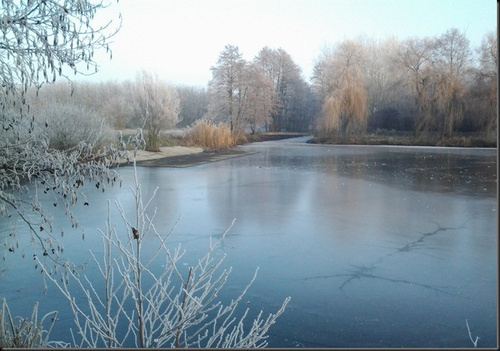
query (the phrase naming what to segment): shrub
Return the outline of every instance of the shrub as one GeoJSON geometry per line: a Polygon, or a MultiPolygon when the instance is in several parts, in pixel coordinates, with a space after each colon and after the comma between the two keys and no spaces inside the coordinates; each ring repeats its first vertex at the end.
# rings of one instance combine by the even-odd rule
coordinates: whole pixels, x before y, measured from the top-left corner
{"type": "Polygon", "coordinates": [[[56,102],[48,104],[43,104],[36,108],[37,118],[42,125],[42,133],[48,137],[49,141],[49,147],[54,149],[65,150],[74,147],[83,141],[93,143],[95,147],[100,147],[110,142],[111,136],[111,130],[98,113],[91,109],[86,108],[82,105],[68,102],[56,102]]]}

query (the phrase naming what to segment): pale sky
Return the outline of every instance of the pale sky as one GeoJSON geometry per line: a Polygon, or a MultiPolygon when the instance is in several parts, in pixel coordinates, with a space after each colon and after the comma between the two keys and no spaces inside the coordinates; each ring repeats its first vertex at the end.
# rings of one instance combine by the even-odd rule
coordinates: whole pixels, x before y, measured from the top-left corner
{"type": "Polygon", "coordinates": [[[97,81],[133,79],[137,71],[144,69],[158,74],[161,78],[174,84],[205,86],[211,78],[210,67],[216,64],[219,54],[227,44],[238,46],[245,59],[250,60],[265,46],[284,49],[301,68],[305,80],[309,81],[315,61],[323,47],[333,45],[345,39],[353,39],[362,35],[370,38],[381,39],[392,36],[402,39],[413,36],[420,37],[441,35],[448,29],[455,27],[465,32],[472,46],[478,46],[486,33],[497,29],[497,0],[178,0],[121,0],[118,4],[114,3],[111,11],[114,16],[119,10],[123,17],[123,26],[112,43],[113,59],[99,58],[100,72],[88,79],[97,81]]]}

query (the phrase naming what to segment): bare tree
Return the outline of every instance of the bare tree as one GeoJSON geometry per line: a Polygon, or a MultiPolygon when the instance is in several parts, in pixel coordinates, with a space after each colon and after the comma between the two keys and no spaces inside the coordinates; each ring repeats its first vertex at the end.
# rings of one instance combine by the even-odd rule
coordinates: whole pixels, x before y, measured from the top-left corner
{"type": "Polygon", "coordinates": [[[275,107],[273,98],[274,96],[274,87],[271,80],[266,76],[262,68],[254,64],[250,63],[245,67],[245,78],[246,84],[245,99],[246,103],[245,114],[245,121],[253,133],[255,133],[258,127],[266,125],[272,121],[271,116],[275,107]]]}
{"type": "Polygon", "coordinates": [[[131,127],[131,122],[134,115],[134,107],[133,100],[131,95],[133,83],[129,81],[117,82],[110,81],[110,82],[101,83],[96,89],[99,93],[103,102],[103,103],[98,112],[107,123],[111,125],[116,129],[120,130],[126,128],[131,127]]]}
{"type": "Polygon", "coordinates": [[[245,92],[245,83],[244,70],[247,63],[243,58],[237,46],[230,45],[226,45],[224,49],[220,54],[216,66],[211,67],[212,73],[212,78],[209,83],[209,88],[208,92],[209,98],[209,103],[207,115],[211,118],[222,121],[229,124],[231,132],[236,135],[243,132],[244,116],[243,117],[245,100],[244,96],[245,92]]]}
{"type": "Polygon", "coordinates": [[[146,134],[147,149],[153,151],[158,151],[161,132],[166,129],[174,127],[179,121],[180,103],[176,90],[157,76],[142,70],[136,77],[134,93],[134,104],[136,117],[142,121],[146,134]]]}
{"type": "Polygon", "coordinates": [[[477,50],[479,58],[479,64],[474,76],[474,82],[469,92],[470,97],[468,109],[472,119],[477,126],[484,134],[487,138],[496,138],[498,125],[498,68],[498,50],[496,33],[491,32],[484,35],[481,45],[477,50]]]}
{"type": "Polygon", "coordinates": [[[265,73],[272,83],[274,87],[274,93],[272,97],[273,105],[271,117],[272,119],[271,130],[275,131],[290,130],[289,125],[291,120],[296,117],[294,114],[294,105],[298,106],[298,102],[301,98],[301,88],[305,83],[301,76],[301,70],[288,53],[283,48],[273,49],[265,46],[257,55],[253,62],[263,68],[265,73]]]}
{"type": "Polygon", "coordinates": [[[498,55],[497,38],[495,32],[490,32],[484,35],[480,48],[477,50],[479,54],[480,71],[480,75],[490,80],[494,80],[497,76],[498,64],[498,55]]]}
{"type": "Polygon", "coordinates": [[[334,80],[331,75],[333,72],[328,69],[329,62],[333,56],[334,47],[324,47],[316,59],[313,69],[313,73],[311,77],[312,84],[312,88],[314,92],[318,97],[321,101],[325,101],[332,89],[331,84],[334,80]]]}
{"type": "Polygon", "coordinates": [[[320,105],[312,90],[311,86],[301,78],[299,79],[293,80],[293,84],[290,84],[288,88],[287,101],[286,105],[285,130],[293,132],[310,132],[313,126],[314,121],[318,114],[320,109],[320,105]]]}
{"type": "MultiPolygon", "coordinates": [[[[39,128],[51,128],[43,123],[37,123],[36,118],[27,101],[27,92],[31,85],[38,88],[44,84],[65,76],[65,71],[80,72],[94,72],[98,67],[94,59],[94,51],[99,50],[109,51],[108,40],[116,32],[110,30],[111,22],[104,26],[94,27],[94,16],[107,5],[102,1],[56,1],[52,0],[38,1],[24,1],[4,0],[0,9],[0,75],[2,82],[0,89],[1,114],[0,121],[3,131],[0,136],[0,214],[7,216],[16,214],[28,224],[31,232],[41,246],[44,253],[50,254],[59,248],[53,242],[51,231],[53,227],[52,219],[46,208],[41,207],[36,192],[29,201],[22,200],[20,195],[28,190],[30,184],[51,193],[67,207],[69,213],[71,204],[75,203],[80,193],[79,187],[87,180],[105,183],[104,179],[117,180],[116,173],[108,167],[121,156],[116,148],[96,149],[91,143],[83,142],[68,150],[60,151],[51,149],[49,141],[39,128]]],[[[75,226],[78,222],[70,215],[75,226]]]]}
{"type": "Polygon", "coordinates": [[[470,52],[468,39],[456,29],[450,29],[438,38],[433,39],[427,38],[421,39],[411,38],[404,41],[399,51],[397,62],[399,66],[405,70],[411,84],[410,88],[415,98],[415,104],[417,108],[417,113],[414,130],[416,136],[421,132],[439,131],[442,137],[450,137],[458,124],[462,120],[465,110],[465,99],[466,89],[465,82],[470,66],[470,52]]]}
{"type": "Polygon", "coordinates": [[[417,110],[414,128],[414,134],[418,135],[423,131],[430,131],[436,127],[436,120],[433,115],[433,107],[435,103],[435,87],[432,66],[434,41],[428,38],[421,39],[419,38],[409,38],[402,42],[398,51],[396,62],[396,67],[400,67],[403,71],[402,75],[402,79],[408,82],[407,86],[414,98],[415,105],[417,110]]]}
{"type": "Polygon", "coordinates": [[[339,44],[332,53],[322,70],[327,77],[331,77],[328,82],[328,94],[323,105],[323,115],[320,121],[320,128],[329,133],[334,132],[347,137],[350,133],[363,132],[366,130],[368,112],[367,101],[367,94],[365,86],[365,77],[363,71],[363,67],[366,60],[366,55],[364,47],[360,41],[346,40],[339,44]]]}
{"type": "Polygon", "coordinates": [[[180,121],[179,126],[187,127],[191,125],[198,120],[200,120],[207,113],[208,103],[207,93],[205,87],[177,86],[175,86],[180,100],[180,112],[179,117],[180,121]]]}
{"type": "Polygon", "coordinates": [[[470,71],[470,55],[469,40],[456,27],[448,30],[435,41],[435,50],[434,61],[436,76],[438,80],[437,85],[436,94],[440,125],[441,137],[450,137],[458,123],[462,120],[465,109],[465,95],[466,91],[465,82],[465,75],[470,71]]]}
{"type": "Polygon", "coordinates": [[[281,48],[276,50],[264,47],[250,63],[244,60],[237,47],[228,45],[220,55],[217,66],[212,67],[213,77],[209,84],[209,107],[207,116],[213,119],[227,122],[234,134],[241,133],[244,128],[249,127],[254,133],[258,125],[263,125],[266,130],[269,128],[275,131],[290,130],[291,125],[297,125],[292,121],[301,119],[298,115],[307,110],[302,108],[304,97],[311,97],[307,93],[307,83],[302,79],[299,67],[294,63],[289,54],[281,48]]]}
{"type": "Polygon", "coordinates": [[[373,130],[378,128],[390,130],[392,129],[399,130],[406,128],[402,115],[408,115],[409,110],[405,109],[404,103],[408,96],[408,93],[401,81],[398,71],[394,66],[394,62],[400,43],[397,39],[391,37],[383,40],[366,40],[366,46],[367,54],[370,59],[366,61],[365,68],[366,86],[368,98],[369,114],[369,128],[373,130]]]}

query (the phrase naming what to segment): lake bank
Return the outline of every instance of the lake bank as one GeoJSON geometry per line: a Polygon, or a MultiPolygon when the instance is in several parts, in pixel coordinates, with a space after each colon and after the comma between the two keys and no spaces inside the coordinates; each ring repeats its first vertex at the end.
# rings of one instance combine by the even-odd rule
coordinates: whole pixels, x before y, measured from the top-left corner
{"type": "MultiPolygon", "coordinates": [[[[135,158],[137,166],[146,167],[188,167],[201,164],[216,162],[233,158],[252,154],[253,153],[234,148],[215,150],[205,150],[201,147],[187,146],[167,146],[161,147],[159,152],[155,152],[143,150],[138,150],[135,158]]],[[[309,135],[302,133],[273,133],[264,133],[254,134],[247,137],[248,143],[273,141],[304,136],[309,135]]],[[[129,162],[124,159],[120,164],[123,166],[132,165],[132,161],[129,162]]]]}
{"type": "Polygon", "coordinates": [[[240,150],[232,149],[226,150],[208,151],[188,153],[181,155],[169,156],[158,158],[142,160],[137,160],[136,162],[137,166],[146,167],[170,167],[177,168],[188,167],[196,165],[226,160],[231,158],[243,156],[251,154],[251,153],[240,150]]]}
{"type": "Polygon", "coordinates": [[[406,146],[424,146],[447,147],[460,147],[467,148],[472,147],[497,148],[497,140],[495,139],[472,135],[463,135],[440,139],[437,135],[432,134],[415,137],[409,133],[400,133],[396,132],[387,134],[371,134],[360,136],[339,137],[329,136],[316,136],[309,141],[309,143],[316,144],[347,145],[383,145],[406,146]]]}

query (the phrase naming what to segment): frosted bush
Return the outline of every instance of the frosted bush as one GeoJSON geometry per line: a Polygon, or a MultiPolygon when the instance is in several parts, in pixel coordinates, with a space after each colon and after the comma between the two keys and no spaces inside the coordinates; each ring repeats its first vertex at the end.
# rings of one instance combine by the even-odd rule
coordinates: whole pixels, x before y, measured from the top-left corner
{"type": "Polygon", "coordinates": [[[82,142],[92,143],[94,147],[100,147],[111,142],[112,132],[107,124],[98,113],[79,104],[75,104],[64,102],[63,103],[47,104],[40,108],[39,112],[38,121],[44,125],[43,132],[48,137],[49,143],[49,147],[60,150],[72,148],[82,142]]]}

